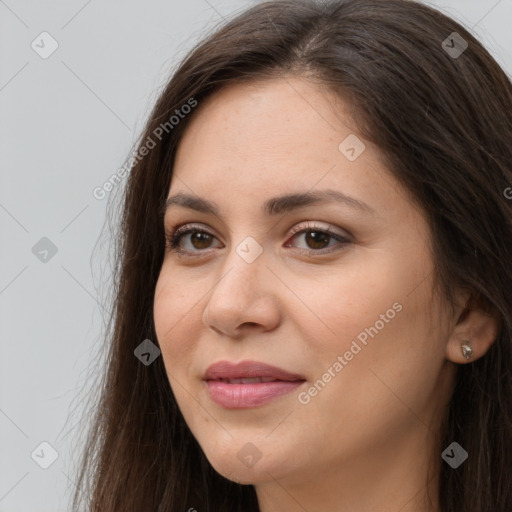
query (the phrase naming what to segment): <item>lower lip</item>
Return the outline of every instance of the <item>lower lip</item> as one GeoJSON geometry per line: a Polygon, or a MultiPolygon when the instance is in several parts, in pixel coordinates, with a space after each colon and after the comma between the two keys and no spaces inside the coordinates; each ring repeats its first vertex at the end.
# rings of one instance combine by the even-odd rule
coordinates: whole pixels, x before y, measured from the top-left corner
{"type": "Polygon", "coordinates": [[[243,384],[232,384],[220,381],[210,380],[206,381],[211,399],[220,406],[230,409],[249,408],[260,406],[280,396],[290,393],[306,381],[279,381],[243,384]]]}

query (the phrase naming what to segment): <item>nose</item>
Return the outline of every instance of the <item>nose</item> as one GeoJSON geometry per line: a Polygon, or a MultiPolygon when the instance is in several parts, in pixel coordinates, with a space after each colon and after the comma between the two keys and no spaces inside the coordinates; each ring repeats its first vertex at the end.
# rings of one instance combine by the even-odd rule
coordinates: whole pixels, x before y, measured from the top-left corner
{"type": "Polygon", "coordinates": [[[263,253],[254,261],[248,262],[236,252],[236,248],[233,248],[233,252],[229,255],[213,288],[203,314],[203,324],[218,333],[234,338],[240,338],[248,330],[270,331],[276,328],[280,322],[279,303],[277,296],[279,280],[275,279],[273,272],[267,266],[267,261],[263,253]]]}

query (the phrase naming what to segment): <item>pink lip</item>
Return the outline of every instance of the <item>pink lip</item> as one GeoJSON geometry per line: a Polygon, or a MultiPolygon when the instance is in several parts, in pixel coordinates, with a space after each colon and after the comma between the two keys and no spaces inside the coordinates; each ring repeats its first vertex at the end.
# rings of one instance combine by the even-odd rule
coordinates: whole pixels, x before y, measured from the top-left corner
{"type": "Polygon", "coordinates": [[[226,361],[219,361],[208,368],[203,378],[206,382],[211,399],[218,404],[228,409],[249,408],[262,405],[279,396],[289,393],[301,385],[305,380],[302,376],[290,373],[277,367],[254,361],[243,361],[237,364],[226,361]],[[231,379],[252,378],[256,377],[272,378],[276,381],[255,383],[242,383],[232,384],[219,379],[231,379]]]}

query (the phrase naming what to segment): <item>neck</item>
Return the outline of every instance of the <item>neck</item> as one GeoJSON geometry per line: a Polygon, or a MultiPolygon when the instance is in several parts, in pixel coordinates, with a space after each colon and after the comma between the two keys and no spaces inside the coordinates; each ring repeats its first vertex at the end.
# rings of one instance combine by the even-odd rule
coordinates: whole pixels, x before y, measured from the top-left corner
{"type": "Polygon", "coordinates": [[[365,512],[369,511],[390,512],[441,512],[439,501],[439,476],[442,460],[440,456],[429,461],[429,454],[438,454],[442,451],[432,450],[432,433],[423,425],[423,433],[406,439],[400,438],[397,442],[384,447],[372,447],[366,456],[359,456],[336,465],[333,461],[326,462],[323,467],[308,468],[307,474],[281,475],[269,475],[269,480],[255,486],[259,504],[260,512],[280,512],[284,509],[288,512],[365,512]],[[428,472],[429,463],[435,466],[428,472]]]}

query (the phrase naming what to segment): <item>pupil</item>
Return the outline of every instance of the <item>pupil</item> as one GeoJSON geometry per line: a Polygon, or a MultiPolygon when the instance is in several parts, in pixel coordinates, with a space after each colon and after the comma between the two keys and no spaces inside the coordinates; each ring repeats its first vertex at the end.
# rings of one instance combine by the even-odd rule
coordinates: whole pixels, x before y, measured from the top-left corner
{"type": "Polygon", "coordinates": [[[205,233],[196,232],[196,233],[192,235],[192,241],[193,245],[197,248],[196,243],[195,245],[194,240],[198,240],[200,247],[198,248],[204,248],[206,247],[201,245],[202,242],[208,242],[209,235],[205,233]]]}
{"type": "Polygon", "coordinates": [[[313,248],[324,248],[322,247],[319,247],[314,244],[320,244],[320,246],[325,242],[327,242],[328,244],[329,235],[328,235],[324,233],[312,231],[308,231],[306,234],[306,242],[309,244],[311,238],[314,246],[313,248]]]}
{"type": "MultiPolygon", "coordinates": [[[[321,232],[309,231],[306,234],[306,242],[313,248],[323,248],[328,242],[330,237],[331,236],[321,232]]],[[[192,242],[195,248],[207,248],[210,236],[205,233],[197,232],[192,235],[192,242]],[[199,244],[199,247],[196,245],[199,244]]]]}

